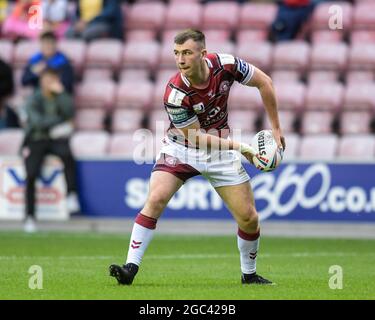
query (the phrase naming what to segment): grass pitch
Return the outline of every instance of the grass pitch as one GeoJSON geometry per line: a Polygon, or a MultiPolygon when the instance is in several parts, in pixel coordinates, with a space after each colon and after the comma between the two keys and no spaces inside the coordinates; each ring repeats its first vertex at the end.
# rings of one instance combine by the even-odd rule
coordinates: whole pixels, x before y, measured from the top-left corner
{"type": "Polygon", "coordinates": [[[86,233],[40,233],[33,235],[28,235],[18,232],[0,232],[0,299],[161,299],[165,300],[176,299],[190,300],[207,299],[375,299],[375,240],[351,240],[270,238],[262,237],[260,251],[257,262],[258,273],[276,282],[276,286],[244,286],[240,284],[239,258],[235,236],[174,236],[156,235],[147,251],[139,272],[132,286],[119,286],[114,278],[108,276],[108,266],[112,263],[122,264],[127,251],[129,235],[86,233]],[[43,271],[43,289],[29,289],[29,280],[32,275],[27,272],[32,265],[39,265],[43,271]],[[343,273],[343,289],[334,289],[329,288],[329,279],[335,274],[329,273],[329,268],[334,265],[341,266],[343,273]]]}

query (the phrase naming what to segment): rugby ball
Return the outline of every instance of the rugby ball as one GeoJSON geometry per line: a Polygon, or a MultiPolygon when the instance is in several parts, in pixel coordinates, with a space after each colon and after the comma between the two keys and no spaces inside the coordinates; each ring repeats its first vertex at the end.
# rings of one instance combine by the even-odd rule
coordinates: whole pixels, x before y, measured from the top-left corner
{"type": "Polygon", "coordinates": [[[256,134],[253,138],[251,142],[252,147],[256,150],[259,155],[259,158],[253,156],[253,162],[256,168],[262,171],[266,171],[267,172],[272,171],[278,167],[282,160],[283,156],[283,149],[278,148],[278,146],[274,138],[271,130],[262,130],[256,134]]]}

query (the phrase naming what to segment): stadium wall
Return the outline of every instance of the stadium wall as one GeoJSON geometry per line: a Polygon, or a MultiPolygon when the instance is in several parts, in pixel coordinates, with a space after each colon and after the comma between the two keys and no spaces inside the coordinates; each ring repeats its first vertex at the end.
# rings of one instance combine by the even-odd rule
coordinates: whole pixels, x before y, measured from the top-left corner
{"type": "MultiPolygon", "coordinates": [[[[252,184],[261,220],[280,221],[293,221],[375,222],[375,163],[313,162],[285,162],[276,171],[269,173],[261,173],[249,164],[245,164],[245,168],[252,178],[252,184]]],[[[141,208],[146,198],[150,173],[153,165],[149,164],[139,165],[129,160],[82,160],[77,161],[80,198],[83,211],[87,217],[134,217],[141,208]]],[[[164,214],[164,218],[217,219],[232,219],[221,200],[206,180],[200,176],[188,181],[171,200],[164,214]]],[[[4,160],[0,161],[0,218],[21,219],[22,211],[21,197],[24,180],[21,161],[18,159],[4,160]],[[6,215],[1,214],[1,210],[8,211],[6,215]],[[12,203],[12,199],[17,199],[17,203],[12,203]]],[[[61,165],[52,163],[47,166],[39,182],[39,193],[45,193],[40,198],[39,210],[56,212],[50,215],[42,214],[45,219],[63,219],[67,217],[64,211],[64,198],[55,196],[62,193],[65,187],[61,165]]]]}

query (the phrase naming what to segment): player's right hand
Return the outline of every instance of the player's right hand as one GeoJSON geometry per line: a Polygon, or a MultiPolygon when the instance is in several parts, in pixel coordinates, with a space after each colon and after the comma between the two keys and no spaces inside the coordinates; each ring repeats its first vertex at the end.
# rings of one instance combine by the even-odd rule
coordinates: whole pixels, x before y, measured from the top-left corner
{"type": "Polygon", "coordinates": [[[259,156],[254,148],[250,145],[245,143],[241,143],[240,146],[240,151],[243,156],[252,164],[254,164],[253,162],[253,158],[255,157],[259,158],[257,157],[259,156]]]}

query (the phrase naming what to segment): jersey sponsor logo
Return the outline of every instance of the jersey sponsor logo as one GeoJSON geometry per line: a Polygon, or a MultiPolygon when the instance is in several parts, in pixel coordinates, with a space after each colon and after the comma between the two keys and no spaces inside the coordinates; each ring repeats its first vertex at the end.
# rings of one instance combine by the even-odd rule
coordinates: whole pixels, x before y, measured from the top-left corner
{"type": "Polygon", "coordinates": [[[178,123],[186,121],[189,119],[189,115],[187,110],[183,108],[171,108],[167,107],[166,109],[169,115],[169,117],[172,122],[176,122],[178,123]]]}
{"type": "Polygon", "coordinates": [[[228,93],[230,88],[230,84],[229,81],[222,81],[220,84],[219,88],[219,92],[220,94],[224,94],[228,93]]]}
{"type": "Polygon", "coordinates": [[[244,77],[248,73],[249,69],[249,64],[243,60],[239,58],[238,59],[237,69],[244,77]]]}
{"type": "Polygon", "coordinates": [[[200,103],[193,105],[193,108],[195,112],[199,114],[199,113],[203,113],[205,111],[205,107],[203,103],[201,101],[200,103]]]}
{"type": "Polygon", "coordinates": [[[173,88],[171,92],[168,97],[168,103],[173,105],[180,106],[182,105],[182,102],[186,95],[186,94],[174,88],[173,88]]]}

